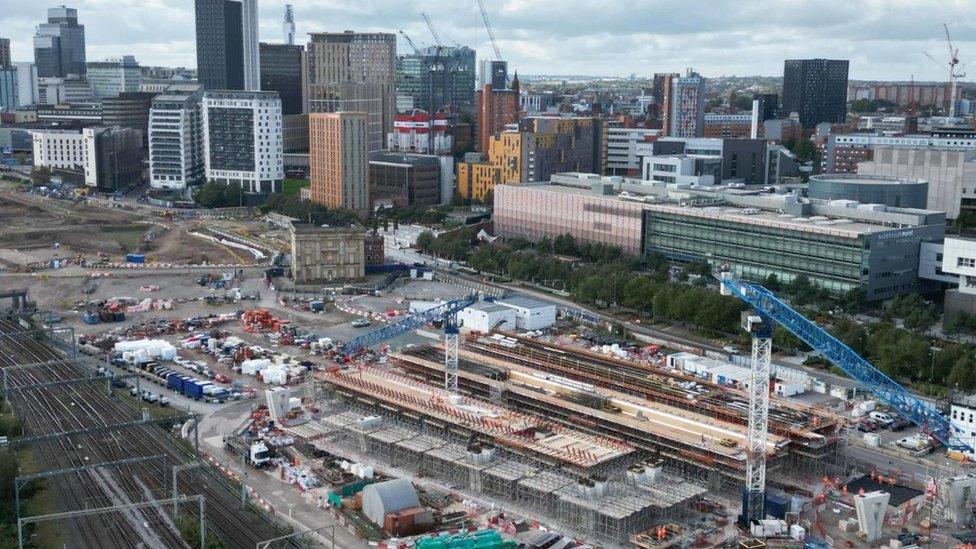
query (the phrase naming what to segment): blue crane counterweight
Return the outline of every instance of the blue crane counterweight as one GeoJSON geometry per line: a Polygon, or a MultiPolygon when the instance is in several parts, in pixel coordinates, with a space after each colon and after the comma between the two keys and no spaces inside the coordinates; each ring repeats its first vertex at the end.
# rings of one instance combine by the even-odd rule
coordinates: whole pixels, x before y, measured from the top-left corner
{"type": "Polygon", "coordinates": [[[930,403],[921,400],[875,367],[845,344],[777,298],[773,293],[760,285],[741,281],[729,276],[724,276],[720,278],[722,289],[753,307],[759,315],[770,318],[820,353],[828,360],[873,393],[878,399],[915,424],[948,448],[953,450],[972,451],[970,446],[961,440],[952,424],[930,403]]]}

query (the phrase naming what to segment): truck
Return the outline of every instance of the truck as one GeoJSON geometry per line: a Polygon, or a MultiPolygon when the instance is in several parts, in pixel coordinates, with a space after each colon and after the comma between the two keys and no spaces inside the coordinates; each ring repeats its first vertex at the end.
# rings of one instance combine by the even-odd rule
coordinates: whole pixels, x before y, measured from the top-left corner
{"type": "Polygon", "coordinates": [[[241,435],[227,435],[223,439],[226,450],[238,456],[246,456],[247,463],[256,468],[263,468],[270,464],[271,453],[264,441],[251,439],[241,435]]]}
{"type": "Polygon", "coordinates": [[[204,397],[204,386],[209,384],[209,382],[204,382],[195,378],[184,381],[184,393],[187,397],[199,400],[204,397]]]}

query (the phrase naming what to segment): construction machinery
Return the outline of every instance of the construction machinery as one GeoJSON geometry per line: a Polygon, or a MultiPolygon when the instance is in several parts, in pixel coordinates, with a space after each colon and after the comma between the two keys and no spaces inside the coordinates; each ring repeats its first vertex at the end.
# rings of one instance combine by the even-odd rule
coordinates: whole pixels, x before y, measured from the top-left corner
{"type": "Polygon", "coordinates": [[[744,315],[743,326],[752,336],[752,381],[750,389],[749,432],[746,484],[743,493],[743,512],[739,519],[745,524],[763,518],[765,497],[765,445],[768,428],[770,354],[773,323],[777,323],[804,342],[871,392],[894,411],[919,426],[921,432],[937,440],[951,450],[971,450],[970,446],[960,438],[960,433],[932,404],[918,398],[860,356],[848,346],[802,315],[761,285],[740,281],[725,267],[719,274],[720,290],[723,295],[734,296],[752,307],[755,313],[744,315]]]}
{"type": "Polygon", "coordinates": [[[477,296],[469,296],[461,299],[449,301],[397,322],[370,332],[346,342],[342,347],[342,353],[348,358],[371,346],[403,335],[409,332],[437,321],[443,321],[445,337],[445,390],[456,394],[458,383],[458,369],[459,331],[456,317],[459,312],[477,301],[477,296]]]}
{"type": "MultiPolygon", "coordinates": [[[[957,72],[957,66],[961,65],[959,58],[959,50],[954,45],[951,38],[947,24],[943,23],[943,27],[949,52],[948,67],[948,74],[949,94],[948,101],[949,103],[947,111],[950,118],[955,118],[956,106],[957,85],[958,79],[965,77],[967,73],[961,72],[957,72]]],[[[925,50],[921,53],[942,69],[947,63],[939,61],[925,50]]]]}

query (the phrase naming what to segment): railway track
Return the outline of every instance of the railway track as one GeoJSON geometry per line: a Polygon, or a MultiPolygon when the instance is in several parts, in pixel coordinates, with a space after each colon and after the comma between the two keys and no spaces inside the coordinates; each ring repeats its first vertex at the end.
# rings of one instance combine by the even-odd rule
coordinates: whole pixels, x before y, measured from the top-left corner
{"type": "MultiPolygon", "coordinates": [[[[54,348],[23,333],[19,325],[0,319],[0,368],[5,368],[13,411],[23,422],[26,437],[97,427],[106,427],[140,419],[140,415],[117,397],[108,394],[102,382],[16,389],[31,385],[85,377],[84,368],[72,361],[68,361],[54,348]],[[35,364],[28,368],[12,368],[24,364],[35,364]]],[[[165,456],[168,466],[195,461],[195,457],[158,426],[141,425],[39,441],[31,446],[46,471],[148,456],[165,456]]],[[[142,502],[170,497],[167,484],[171,471],[164,471],[161,460],[148,460],[135,463],[53,477],[52,482],[66,510],[142,502]]],[[[262,514],[241,510],[237,491],[210,466],[179,473],[178,484],[180,494],[205,496],[208,531],[213,532],[229,547],[252,547],[259,541],[281,535],[282,531],[262,514]]],[[[82,547],[186,547],[167,509],[148,507],[137,511],[79,518],[71,521],[82,547]]],[[[191,515],[197,513],[194,507],[183,512],[191,515]]]]}

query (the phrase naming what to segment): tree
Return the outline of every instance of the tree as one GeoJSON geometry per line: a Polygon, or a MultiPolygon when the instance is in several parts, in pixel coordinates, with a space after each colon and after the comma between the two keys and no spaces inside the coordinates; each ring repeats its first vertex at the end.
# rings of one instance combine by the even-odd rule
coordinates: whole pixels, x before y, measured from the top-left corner
{"type": "Polygon", "coordinates": [[[569,234],[563,234],[555,237],[553,244],[553,249],[556,254],[563,255],[577,255],[577,249],[575,240],[573,236],[569,234]]]}
{"type": "Polygon", "coordinates": [[[33,166],[29,172],[29,176],[33,185],[38,186],[45,186],[49,184],[51,180],[51,175],[52,173],[50,168],[46,166],[33,166]]]}
{"type": "Polygon", "coordinates": [[[768,290],[772,292],[776,292],[780,291],[783,287],[779,280],[779,277],[774,273],[770,273],[763,282],[762,285],[768,290]]]}
{"type": "Polygon", "coordinates": [[[432,232],[428,231],[424,231],[419,234],[415,243],[416,248],[425,254],[429,255],[434,253],[434,249],[436,238],[432,232]]]}

